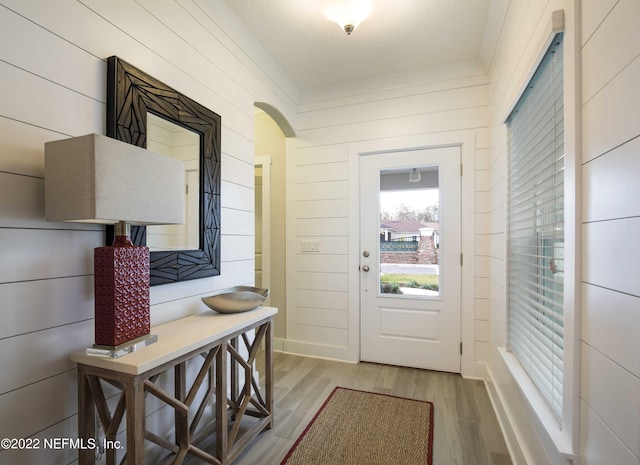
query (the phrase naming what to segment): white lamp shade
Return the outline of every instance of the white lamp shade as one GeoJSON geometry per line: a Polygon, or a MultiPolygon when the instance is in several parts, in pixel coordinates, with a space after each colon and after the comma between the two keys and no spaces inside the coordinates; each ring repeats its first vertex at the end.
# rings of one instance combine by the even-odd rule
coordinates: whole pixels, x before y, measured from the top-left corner
{"type": "Polygon", "coordinates": [[[141,148],[103,135],[90,134],[83,136],[45,143],[45,216],[48,221],[66,221],[111,224],[121,221],[136,225],[165,224],[184,224],[184,169],[182,161],[141,148]]]}

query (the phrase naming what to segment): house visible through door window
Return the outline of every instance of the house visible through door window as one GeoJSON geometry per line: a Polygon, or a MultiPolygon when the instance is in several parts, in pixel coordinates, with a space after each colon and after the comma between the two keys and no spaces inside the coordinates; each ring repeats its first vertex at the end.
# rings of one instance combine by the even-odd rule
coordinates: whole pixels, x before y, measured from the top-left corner
{"type": "Polygon", "coordinates": [[[439,226],[439,166],[422,166],[408,169],[384,170],[380,172],[380,294],[398,294],[428,297],[438,296],[440,284],[439,267],[439,247],[440,243],[439,226]]]}

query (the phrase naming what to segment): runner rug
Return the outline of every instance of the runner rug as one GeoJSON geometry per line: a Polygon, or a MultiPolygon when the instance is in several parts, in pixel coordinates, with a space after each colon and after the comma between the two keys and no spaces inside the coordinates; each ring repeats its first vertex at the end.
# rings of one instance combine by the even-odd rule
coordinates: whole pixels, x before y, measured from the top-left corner
{"type": "Polygon", "coordinates": [[[289,451],[280,465],[432,465],[433,443],[433,403],[375,393],[336,387],[289,451]]]}

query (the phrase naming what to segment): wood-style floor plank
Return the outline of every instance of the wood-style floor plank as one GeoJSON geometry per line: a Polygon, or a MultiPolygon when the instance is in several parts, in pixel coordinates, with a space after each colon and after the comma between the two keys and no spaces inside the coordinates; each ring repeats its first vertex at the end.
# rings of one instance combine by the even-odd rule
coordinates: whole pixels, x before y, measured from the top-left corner
{"type": "MultiPolygon", "coordinates": [[[[239,456],[233,465],[279,465],[290,448],[334,388],[339,386],[434,402],[434,465],[512,465],[503,437],[482,381],[465,379],[455,374],[368,363],[352,364],[304,357],[276,352],[274,362],[275,422],[273,428],[260,434],[249,447],[239,456]]],[[[196,459],[188,464],[202,463],[196,459]]]]}

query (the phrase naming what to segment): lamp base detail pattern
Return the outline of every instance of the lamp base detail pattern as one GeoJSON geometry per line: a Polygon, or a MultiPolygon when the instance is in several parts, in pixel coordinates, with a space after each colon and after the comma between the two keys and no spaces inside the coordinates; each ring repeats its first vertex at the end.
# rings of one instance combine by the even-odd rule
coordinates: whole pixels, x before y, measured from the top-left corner
{"type": "Polygon", "coordinates": [[[149,287],[150,272],[148,247],[128,245],[122,246],[97,247],[94,251],[95,294],[95,345],[116,346],[150,333],[150,310],[149,287]]]}

